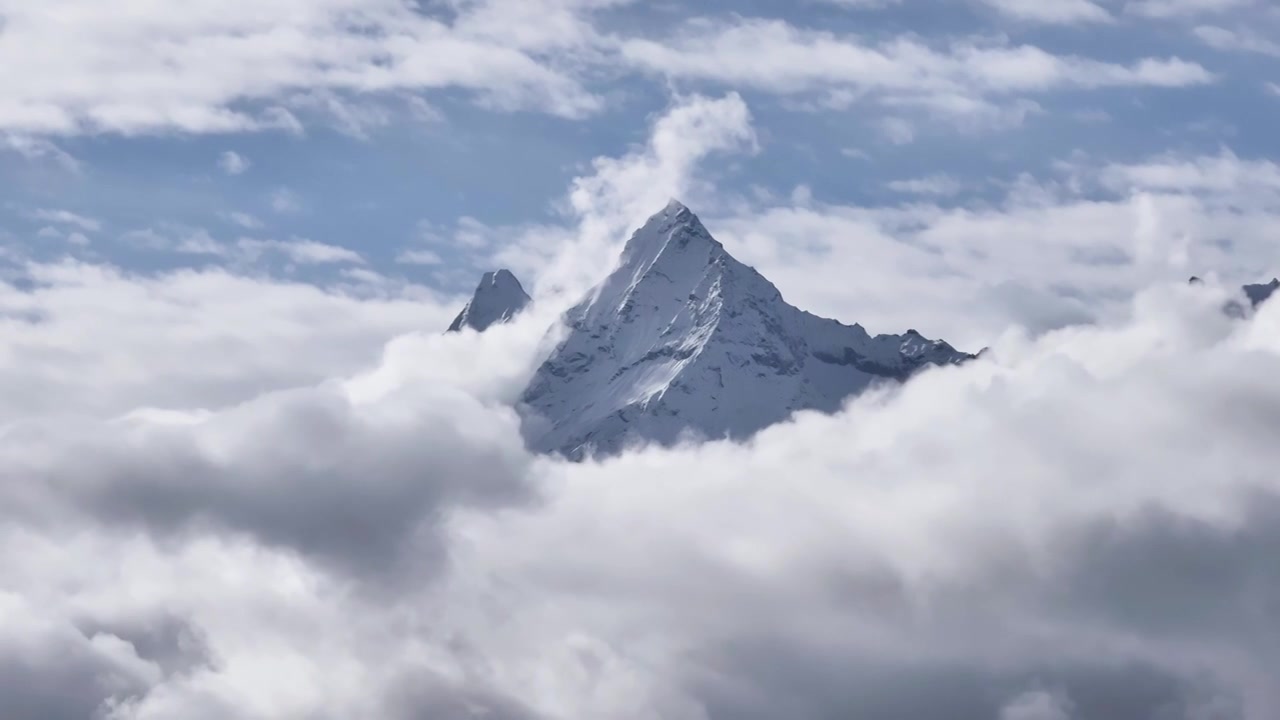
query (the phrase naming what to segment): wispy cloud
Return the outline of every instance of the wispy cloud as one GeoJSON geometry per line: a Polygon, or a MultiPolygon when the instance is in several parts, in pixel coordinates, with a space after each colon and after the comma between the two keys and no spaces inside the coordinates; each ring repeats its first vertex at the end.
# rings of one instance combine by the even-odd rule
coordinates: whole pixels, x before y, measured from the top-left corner
{"type": "Polygon", "coordinates": [[[250,160],[237,152],[231,151],[225,151],[219,157],[218,162],[218,166],[226,175],[240,175],[247,171],[252,165],[250,160]]]}
{"type": "Polygon", "coordinates": [[[438,253],[430,250],[418,249],[406,250],[398,254],[396,258],[396,262],[402,264],[431,266],[440,265],[444,262],[438,253]]]}
{"type": "Polygon", "coordinates": [[[272,191],[269,197],[269,203],[272,210],[279,214],[293,214],[302,211],[302,199],[296,192],[289,188],[282,187],[272,191]]]}
{"type": "MultiPolygon", "coordinates": [[[[0,106],[0,131],[61,135],[95,132],[131,134],[158,132],[216,133],[287,127],[282,109],[294,93],[372,94],[452,88],[470,91],[489,107],[508,110],[533,109],[575,118],[597,111],[601,102],[573,77],[541,57],[541,50],[552,48],[563,54],[592,41],[595,32],[579,16],[595,3],[545,1],[523,9],[509,2],[500,13],[493,2],[461,2],[451,23],[393,0],[274,0],[249,6],[229,6],[217,0],[192,0],[181,7],[148,6],[146,12],[112,13],[93,0],[51,0],[39,4],[4,2],[7,41],[0,48],[0,66],[38,68],[38,72],[8,76],[0,106]]],[[[355,108],[338,99],[328,107],[355,108]]]]}
{"type": "Polygon", "coordinates": [[[238,253],[254,259],[265,252],[273,252],[281,254],[292,262],[307,265],[342,264],[364,264],[364,259],[360,254],[350,249],[338,246],[305,239],[294,238],[286,241],[272,240],[240,239],[235,246],[238,253]]]}
{"type": "Polygon", "coordinates": [[[908,36],[885,41],[800,28],[781,20],[737,19],[728,21],[693,21],[672,38],[659,40],[632,40],[622,43],[622,55],[636,66],[671,78],[708,81],[790,95],[803,93],[825,95],[843,107],[853,103],[921,106],[962,120],[976,117],[975,110],[995,119],[1008,116],[1000,108],[1011,108],[1021,115],[1036,108],[1021,96],[1061,90],[1119,87],[1177,88],[1212,83],[1215,77],[1198,63],[1175,57],[1145,57],[1130,63],[1105,62],[1078,56],[1055,54],[1035,46],[973,41],[934,46],[908,36]]]}
{"type": "Polygon", "coordinates": [[[251,230],[263,228],[264,224],[260,219],[250,214],[238,211],[234,211],[224,214],[226,220],[242,228],[251,230]]]}
{"type": "Polygon", "coordinates": [[[94,232],[101,230],[102,224],[99,220],[81,215],[63,209],[40,209],[33,212],[33,217],[42,221],[74,226],[82,230],[94,232]]]}
{"type": "Polygon", "coordinates": [[[1218,13],[1253,5],[1256,0],[1130,0],[1125,6],[1126,12],[1159,19],[1185,18],[1218,13]]]}
{"type": "Polygon", "coordinates": [[[887,182],[887,187],[895,192],[913,195],[937,196],[942,197],[955,195],[963,191],[963,185],[954,178],[944,175],[934,175],[926,177],[887,182]]]}
{"type": "Polygon", "coordinates": [[[1268,36],[1249,30],[1241,30],[1235,31],[1220,27],[1210,26],[1198,26],[1194,31],[1197,37],[1210,46],[1218,50],[1229,52],[1245,52],[1262,54],[1280,58],[1280,41],[1275,40],[1268,36]]]}
{"type": "Polygon", "coordinates": [[[75,174],[79,174],[83,171],[80,162],[72,155],[56,143],[47,139],[24,134],[8,132],[0,132],[0,150],[8,150],[30,160],[44,160],[52,162],[66,171],[75,174]]]}
{"type": "Polygon", "coordinates": [[[1091,0],[979,0],[984,4],[1007,16],[1018,20],[1039,23],[1068,25],[1110,22],[1113,18],[1107,9],[1091,0]]]}

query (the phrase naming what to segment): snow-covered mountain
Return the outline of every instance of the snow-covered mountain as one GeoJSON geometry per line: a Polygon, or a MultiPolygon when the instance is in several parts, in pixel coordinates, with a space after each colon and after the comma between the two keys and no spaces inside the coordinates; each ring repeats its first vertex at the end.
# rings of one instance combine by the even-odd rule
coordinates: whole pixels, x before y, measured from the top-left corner
{"type": "Polygon", "coordinates": [[[485,273],[475,291],[471,300],[448,328],[448,332],[457,332],[466,327],[482,332],[493,324],[507,322],[529,304],[530,298],[514,275],[505,268],[494,272],[485,273]]]}
{"type": "Polygon", "coordinates": [[[932,341],[911,330],[902,335],[871,336],[859,325],[849,326],[804,312],[786,303],[777,288],[752,268],[732,258],[689,209],[674,200],[633,235],[625,247],[619,267],[583,301],[564,315],[569,333],[534,376],[522,399],[526,416],[526,436],[533,449],[580,457],[588,453],[611,454],[638,440],[670,444],[689,431],[697,436],[744,438],[803,409],[836,411],[845,399],[880,381],[902,381],[926,366],[959,363],[972,358],[941,341],[932,341]]]}

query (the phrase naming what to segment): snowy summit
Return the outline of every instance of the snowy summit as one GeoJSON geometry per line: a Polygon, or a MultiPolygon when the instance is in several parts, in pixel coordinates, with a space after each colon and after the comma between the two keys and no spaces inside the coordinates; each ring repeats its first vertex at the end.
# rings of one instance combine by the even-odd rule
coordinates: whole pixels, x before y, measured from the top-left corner
{"type": "Polygon", "coordinates": [[[870,335],[861,327],[818,317],[787,304],[776,287],[752,268],[734,259],[687,207],[673,200],[629,239],[617,269],[563,318],[570,332],[534,376],[523,397],[528,440],[533,449],[575,456],[616,453],[635,441],[671,444],[687,434],[708,438],[744,438],[801,410],[837,411],[845,399],[880,381],[903,381],[924,367],[959,363],[972,358],[941,341],[932,341],[911,330],[902,335],[870,335]]]}
{"type": "Polygon", "coordinates": [[[514,275],[506,269],[501,269],[495,272],[489,272],[484,274],[471,300],[448,328],[448,332],[458,332],[466,327],[481,332],[495,324],[507,322],[528,305],[530,298],[514,275]]]}

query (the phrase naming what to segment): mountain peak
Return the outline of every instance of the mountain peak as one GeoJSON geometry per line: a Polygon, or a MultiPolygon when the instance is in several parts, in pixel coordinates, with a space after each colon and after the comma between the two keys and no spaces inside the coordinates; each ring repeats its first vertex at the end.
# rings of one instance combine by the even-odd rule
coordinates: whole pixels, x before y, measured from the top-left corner
{"type": "Polygon", "coordinates": [[[973,357],[916,334],[869,336],[863,328],[821,318],[787,304],[775,286],[752,268],[734,259],[687,207],[673,200],[630,238],[617,268],[582,302],[563,317],[570,332],[535,375],[521,399],[527,414],[526,435],[532,448],[580,457],[592,453],[611,454],[638,440],[669,444],[688,433],[709,438],[745,438],[801,409],[835,412],[846,398],[878,382],[902,381],[924,367],[962,362],[973,357]]]}
{"type": "Polygon", "coordinates": [[[649,265],[660,256],[673,239],[679,246],[683,247],[694,241],[719,245],[711,236],[699,219],[689,208],[677,200],[671,199],[663,209],[649,218],[632,236],[625,247],[623,255],[623,265],[649,265]]]}
{"type": "Polygon", "coordinates": [[[471,300],[448,328],[448,332],[458,332],[466,327],[481,332],[495,324],[507,322],[527,306],[530,299],[518,280],[509,270],[501,269],[493,272],[485,272],[471,300]]]}
{"type": "Polygon", "coordinates": [[[591,294],[577,309],[594,322],[607,323],[609,318],[628,313],[643,299],[643,305],[653,310],[659,305],[673,308],[687,301],[687,296],[699,277],[720,258],[727,255],[720,243],[713,238],[695,214],[678,201],[672,200],[635,231],[624,247],[619,265],[591,294]],[[656,302],[653,296],[655,292],[667,298],[662,302],[656,302]]]}

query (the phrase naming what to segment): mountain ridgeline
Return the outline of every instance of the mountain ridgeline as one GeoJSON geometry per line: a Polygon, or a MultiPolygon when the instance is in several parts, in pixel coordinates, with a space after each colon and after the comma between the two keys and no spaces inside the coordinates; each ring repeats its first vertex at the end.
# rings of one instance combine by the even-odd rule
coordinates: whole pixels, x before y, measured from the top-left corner
{"type": "MultiPolygon", "coordinates": [[[[690,210],[674,200],[629,238],[617,268],[562,318],[569,332],[535,373],[520,400],[527,443],[536,451],[561,453],[572,458],[612,455],[636,443],[672,444],[682,439],[746,438],[800,410],[837,411],[845,400],[880,382],[902,382],[923,368],[961,363],[975,357],[910,330],[900,335],[871,335],[861,327],[815,316],[786,303],[777,288],[754,269],[734,259],[690,210]]],[[[495,304],[479,292],[455,325],[479,329],[469,318],[502,323],[527,303],[508,292],[495,304]]]]}
{"type": "MultiPolygon", "coordinates": [[[[535,451],[563,454],[573,459],[611,455],[639,443],[672,444],[683,439],[746,438],[800,410],[837,411],[846,400],[881,382],[902,382],[925,368],[963,363],[976,357],[910,330],[900,335],[871,335],[861,327],[815,316],[786,303],[778,289],[757,271],[733,258],[689,209],[674,200],[645,223],[627,242],[618,267],[561,319],[569,331],[536,372],[519,400],[526,442],[535,451]]],[[[511,272],[486,273],[472,298],[448,331],[483,330],[515,318],[531,301],[511,272]]],[[[1255,309],[1280,289],[1280,280],[1243,287],[1244,298],[1255,309]]],[[[1233,300],[1223,310],[1236,317],[1246,316],[1249,307],[1233,300]]]]}
{"type": "Polygon", "coordinates": [[[472,298],[448,328],[448,332],[460,332],[464,327],[481,332],[493,325],[510,321],[530,303],[530,298],[514,275],[508,270],[503,269],[496,272],[485,273],[472,298]]]}

